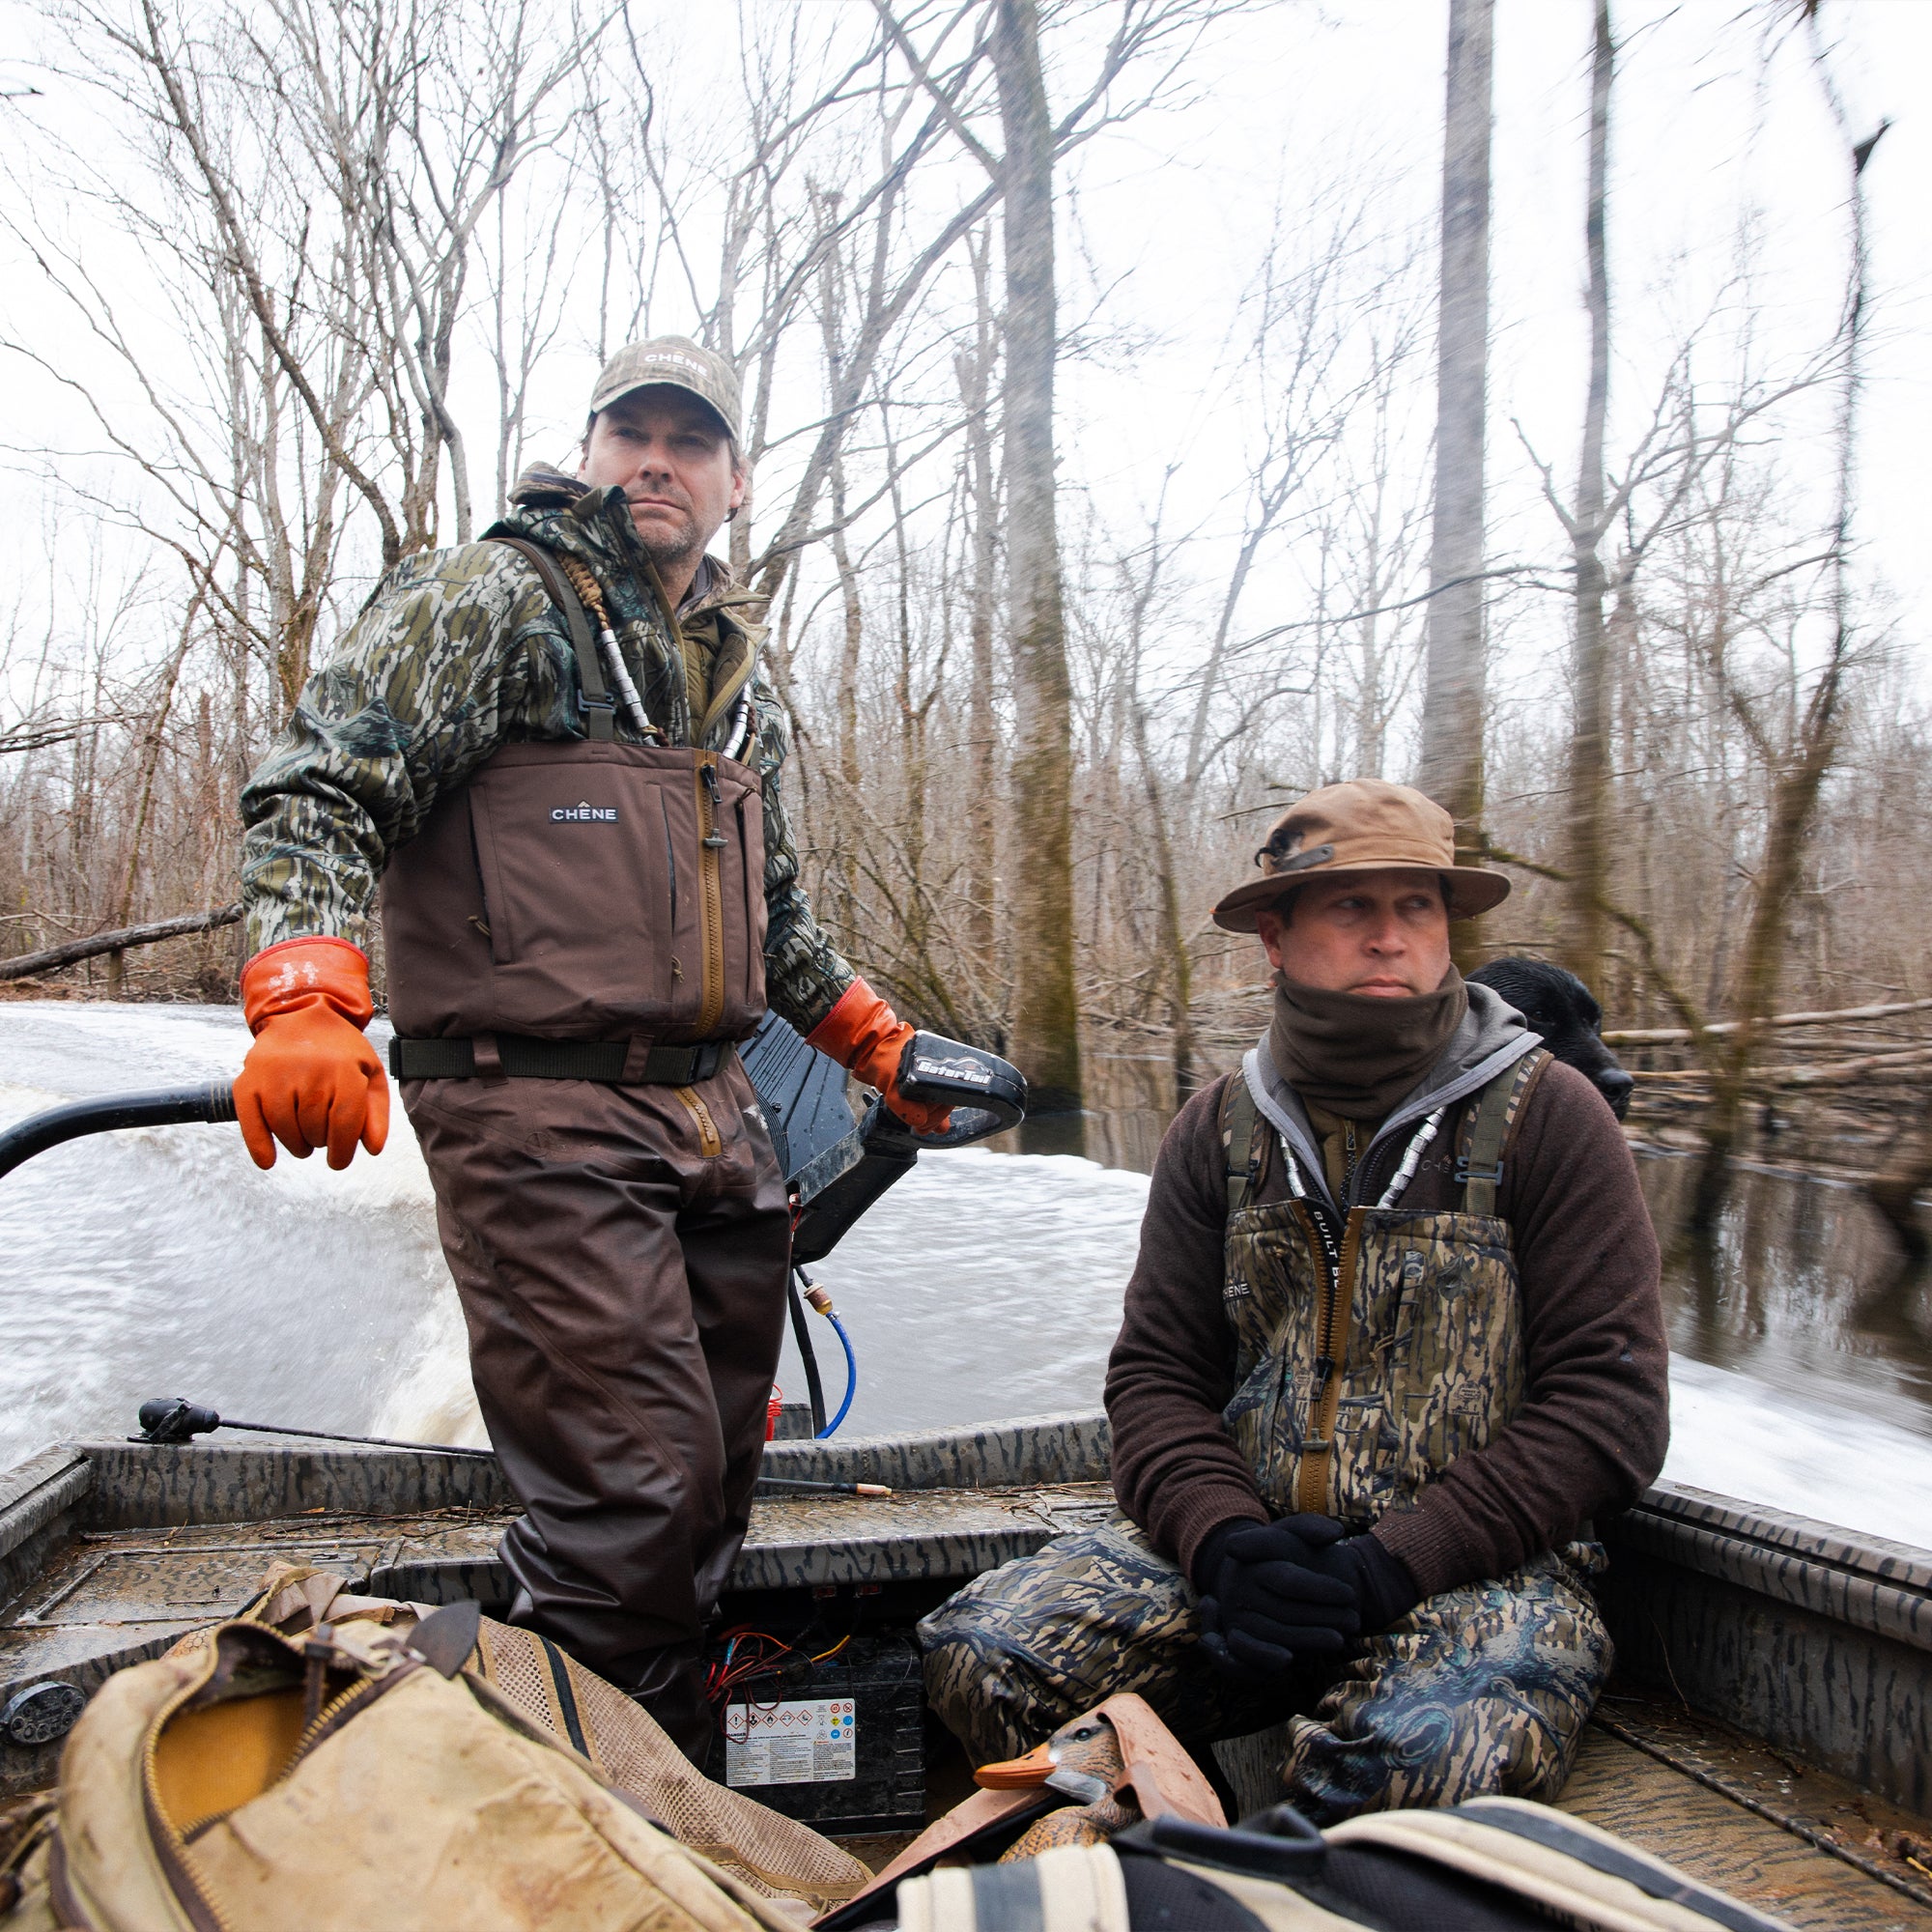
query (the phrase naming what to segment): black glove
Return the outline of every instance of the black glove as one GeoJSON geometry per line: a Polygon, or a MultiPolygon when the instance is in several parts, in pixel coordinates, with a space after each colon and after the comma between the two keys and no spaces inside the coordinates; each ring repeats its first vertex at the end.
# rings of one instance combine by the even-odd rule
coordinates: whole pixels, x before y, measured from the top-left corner
{"type": "Polygon", "coordinates": [[[1346,1583],[1352,1592],[1361,1635],[1376,1635],[1388,1629],[1422,1599],[1406,1566],[1370,1533],[1345,1537],[1312,1553],[1308,1566],[1314,1573],[1346,1583]]]}
{"type": "Polygon", "coordinates": [[[1199,1597],[1218,1597],[1222,1563],[1225,1557],[1228,1544],[1236,1534],[1241,1531],[1264,1526],[1251,1518],[1235,1518],[1223,1521],[1210,1530],[1198,1547],[1192,1564],[1190,1578],[1199,1597]]]}
{"type": "Polygon", "coordinates": [[[1195,1561],[1197,1587],[1202,1589],[1203,1648],[1217,1669],[1236,1679],[1278,1679],[1291,1668],[1296,1655],[1337,1654],[1361,1626],[1353,1585],[1341,1574],[1323,1574],[1320,1560],[1345,1534],[1340,1521],[1308,1512],[1264,1526],[1243,1520],[1217,1527],[1202,1545],[1195,1561]]]}

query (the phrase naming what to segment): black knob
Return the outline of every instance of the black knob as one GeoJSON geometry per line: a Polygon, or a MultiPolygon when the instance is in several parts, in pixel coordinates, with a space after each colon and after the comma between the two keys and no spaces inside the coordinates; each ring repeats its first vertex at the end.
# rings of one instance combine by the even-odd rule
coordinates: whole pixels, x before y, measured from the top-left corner
{"type": "Polygon", "coordinates": [[[72,1726],[86,1704],[85,1694],[74,1686],[55,1679],[25,1686],[0,1709],[0,1732],[15,1745],[30,1747],[47,1744],[65,1735],[72,1726]]]}
{"type": "Polygon", "coordinates": [[[144,1403],[136,1413],[143,1434],[138,1439],[152,1443],[185,1443],[198,1435],[212,1432],[221,1426],[221,1419],[214,1409],[189,1403],[183,1398],[156,1398],[144,1403]]]}

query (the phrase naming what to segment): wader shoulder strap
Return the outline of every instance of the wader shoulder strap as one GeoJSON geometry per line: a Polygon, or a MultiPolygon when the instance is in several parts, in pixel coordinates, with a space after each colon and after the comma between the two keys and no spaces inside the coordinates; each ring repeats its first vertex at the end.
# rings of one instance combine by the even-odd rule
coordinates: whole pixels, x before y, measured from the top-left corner
{"type": "Polygon", "coordinates": [[[615,709],[583,604],[550,554],[539,545],[509,535],[492,535],[485,539],[517,552],[533,568],[564,618],[577,663],[581,702],[588,736],[593,742],[613,743],[615,709]]]}
{"type": "Polygon", "coordinates": [[[1464,1112],[1453,1178],[1463,1191],[1461,1212],[1487,1217],[1495,1216],[1504,1151],[1529,1094],[1551,1055],[1538,1047],[1499,1073],[1477,1094],[1464,1112]]]}
{"type": "Polygon", "coordinates": [[[1259,1185],[1261,1159],[1255,1145],[1258,1110],[1244,1075],[1238,1068],[1231,1075],[1221,1100],[1219,1124],[1225,1152],[1228,1217],[1232,1217],[1249,1205],[1259,1185]]]}

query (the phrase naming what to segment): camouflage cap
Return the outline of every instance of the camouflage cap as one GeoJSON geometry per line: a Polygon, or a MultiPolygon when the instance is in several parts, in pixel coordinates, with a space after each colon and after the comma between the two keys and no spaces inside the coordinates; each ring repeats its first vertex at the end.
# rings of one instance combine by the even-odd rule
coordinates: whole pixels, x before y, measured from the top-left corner
{"type": "Polygon", "coordinates": [[[1260,913],[1275,906],[1292,889],[1321,879],[1392,869],[1428,869],[1441,876],[1451,919],[1472,918],[1501,902],[1512,889],[1506,875],[1487,868],[1457,864],[1454,824],[1449,813],[1415,788],[1366,778],[1322,787],[1300,799],[1279,817],[1254,860],[1263,874],[1226,894],[1213,909],[1214,923],[1229,931],[1255,932],[1260,913]]]}
{"type": "Polygon", "coordinates": [[[593,415],[628,392],[644,386],[667,385],[681,388],[704,401],[721,417],[733,440],[741,440],[742,399],[736,373],[726,359],[683,336],[666,335],[624,346],[611,356],[601,373],[588,405],[593,415]]]}

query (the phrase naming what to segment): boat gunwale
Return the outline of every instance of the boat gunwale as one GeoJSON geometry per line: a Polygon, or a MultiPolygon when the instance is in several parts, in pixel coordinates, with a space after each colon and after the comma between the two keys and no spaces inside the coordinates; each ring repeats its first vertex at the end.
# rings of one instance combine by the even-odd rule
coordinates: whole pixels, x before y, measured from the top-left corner
{"type": "MultiPolygon", "coordinates": [[[[1597,1525],[1615,1557],[1603,1600],[1638,1680],[1669,1685],[1678,1696],[1916,1812],[1925,1809],[1932,1771],[1932,1552],[1677,1484],[1658,1483],[1631,1509],[1597,1525]]],[[[63,1443],[0,1475],[0,1604],[11,1613],[64,1542],[79,1535],[349,1516],[382,1518],[514,1511],[515,1501],[494,1459],[268,1437],[161,1446],[112,1440],[63,1443]]],[[[842,1440],[777,1442],[767,1448],[768,1472],[824,1482],[883,1481],[908,1502],[922,1493],[1063,1489],[1107,1481],[1107,1420],[1092,1412],[842,1440]]],[[[879,1582],[949,1583],[1065,1532],[1049,1512],[1020,1511],[1009,1526],[937,1521],[924,1533],[886,1498],[870,1511],[857,1497],[839,1506],[838,1533],[748,1545],[734,1588],[750,1592],[879,1582]]],[[[494,1559],[469,1554],[395,1568],[396,1595],[479,1594],[494,1578],[494,1559]]],[[[155,1652],[149,1632],[127,1629],[99,1656],[54,1666],[50,1673],[91,1690],[108,1671],[155,1652]]]]}
{"type": "MultiPolygon", "coordinates": [[[[15,1552],[67,1512],[85,1528],[130,1528],[275,1520],[316,1511],[403,1515],[451,1507],[514,1508],[514,1498],[495,1460],[262,1436],[243,1443],[204,1442],[169,1446],[99,1438],[55,1445],[0,1473],[0,1578],[15,1552]],[[155,1508],[156,1497],[173,1490],[169,1507],[155,1508]]],[[[1602,1524],[1607,1540],[1782,1602],[1795,1604],[1932,1652],[1932,1551],[1684,1485],[1662,1481],[1647,1490],[1635,1506],[1602,1524]]],[[[1088,1411],[1020,1418],[978,1427],[907,1431],[832,1441],[773,1442],[763,1463],[768,1473],[830,1482],[882,1481],[897,1492],[989,1490],[1107,1481],[1109,1435],[1105,1414],[1088,1411]]]]}

